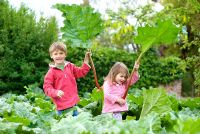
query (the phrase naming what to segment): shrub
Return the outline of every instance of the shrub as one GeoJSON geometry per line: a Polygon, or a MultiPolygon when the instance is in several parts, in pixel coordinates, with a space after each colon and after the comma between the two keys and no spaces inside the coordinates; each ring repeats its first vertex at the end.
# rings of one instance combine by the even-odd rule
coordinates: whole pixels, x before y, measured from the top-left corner
{"type": "Polygon", "coordinates": [[[37,23],[35,19],[35,14],[27,8],[22,5],[18,11],[13,8],[9,6],[8,2],[3,0],[0,5],[0,65],[1,63],[0,70],[0,93],[6,92],[9,90],[18,90],[19,92],[24,91],[23,86],[26,85],[37,82],[41,82],[43,74],[47,67],[45,67],[47,62],[49,62],[48,57],[48,50],[49,46],[53,40],[57,40],[58,36],[58,30],[55,18],[46,19],[42,18],[37,23]]]}

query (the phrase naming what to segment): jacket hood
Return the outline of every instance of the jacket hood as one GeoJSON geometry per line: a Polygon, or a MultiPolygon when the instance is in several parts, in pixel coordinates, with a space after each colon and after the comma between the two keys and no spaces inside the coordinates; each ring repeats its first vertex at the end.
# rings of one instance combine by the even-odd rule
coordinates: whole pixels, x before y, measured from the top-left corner
{"type": "MultiPolygon", "coordinates": [[[[50,62],[52,63],[49,63],[49,67],[53,68],[57,68],[57,67],[54,62],[50,62]]],[[[71,62],[65,61],[64,62],[64,66],[65,66],[71,62]]]]}

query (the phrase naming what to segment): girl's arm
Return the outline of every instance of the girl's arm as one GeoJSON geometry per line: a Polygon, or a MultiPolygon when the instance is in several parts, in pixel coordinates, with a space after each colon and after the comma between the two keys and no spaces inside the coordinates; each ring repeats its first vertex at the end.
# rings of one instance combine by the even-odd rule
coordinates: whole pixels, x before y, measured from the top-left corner
{"type": "Polygon", "coordinates": [[[138,71],[139,67],[140,66],[139,61],[136,61],[134,65],[134,67],[131,73],[132,73],[134,73],[130,75],[133,75],[129,77],[126,83],[126,90],[127,88],[127,87],[132,85],[138,81],[140,76],[139,75],[138,71]],[[134,71],[135,72],[133,72],[133,71],[134,71]],[[130,77],[131,77],[131,78],[130,79],[130,77]],[[128,86],[128,84],[129,84],[129,85],[128,86]]]}
{"type": "Polygon", "coordinates": [[[112,88],[108,82],[106,80],[106,83],[105,81],[103,85],[104,99],[106,99],[112,103],[113,104],[117,102],[118,102],[118,101],[120,98],[112,94],[111,94],[110,90],[111,92],[112,88]]]}
{"type": "Polygon", "coordinates": [[[132,79],[129,78],[131,77],[129,77],[126,83],[126,89],[128,85],[129,87],[130,86],[134,84],[138,81],[140,76],[139,75],[138,71],[135,71],[133,74],[132,79]],[[130,80],[131,80],[130,85],[129,86],[128,84],[130,80]]]}

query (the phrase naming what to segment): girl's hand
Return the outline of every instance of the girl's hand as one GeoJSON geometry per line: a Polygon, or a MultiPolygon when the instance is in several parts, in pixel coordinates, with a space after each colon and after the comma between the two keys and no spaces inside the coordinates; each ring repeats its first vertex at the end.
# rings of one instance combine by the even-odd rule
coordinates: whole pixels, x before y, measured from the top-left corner
{"type": "Polygon", "coordinates": [[[65,93],[61,90],[58,90],[57,95],[60,99],[64,94],[65,93]]]}
{"type": "Polygon", "coordinates": [[[84,62],[84,63],[89,64],[89,56],[91,55],[91,51],[87,51],[85,55],[84,62]]]}
{"type": "Polygon", "coordinates": [[[124,105],[126,103],[125,99],[120,98],[116,101],[121,105],[124,105]]]}
{"type": "Polygon", "coordinates": [[[140,65],[139,62],[136,61],[134,65],[134,69],[137,71],[138,70],[140,65]]]}

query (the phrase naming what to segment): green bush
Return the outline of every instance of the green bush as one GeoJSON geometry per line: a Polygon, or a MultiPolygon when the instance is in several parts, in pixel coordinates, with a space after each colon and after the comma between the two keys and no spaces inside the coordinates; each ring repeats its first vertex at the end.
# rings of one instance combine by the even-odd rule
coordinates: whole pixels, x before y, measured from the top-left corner
{"type": "Polygon", "coordinates": [[[58,36],[58,30],[55,18],[45,19],[41,18],[38,23],[35,19],[35,14],[27,8],[22,5],[19,10],[13,9],[15,8],[10,7],[8,2],[4,0],[0,2],[0,63],[0,93],[8,92],[6,91],[11,90],[18,90],[18,92],[24,92],[24,85],[26,85],[37,82],[41,82],[43,76],[43,72],[46,71],[46,65],[49,61],[48,49],[53,40],[57,40],[58,36]]]}
{"type": "MultiPolygon", "coordinates": [[[[182,59],[180,59],[176,57],[169,57],[164,59],[160,59],[157,54],[156,51],[151,49],[146,54],[142,59],[139,71],[140,75],[140,80],[133,86],[136,88],[141,88],[143,87],[147,88],[152,87],[156,87],[160,84],[165,84],[170,82],[174,80],[181,79],[183,75],[184,71],[181,65],[183,64],[181,60],[182,59]]],[[[129,53],[125,51],[121,50],[114,50],[106,48],[100,48],[96,49],[92,49],[92,58],[94,62],[99,83],[101,85],[103,84],[103,80],[104,78],[108,73],[110,69],[116,61],[119,61],[125,63],[129,69],[129,72],[131,72],[135,61],[137,57],[137,54],[129,53]]],[[[92,69],[85,78],[78,79],[78,87],[81,94],[82,94],[87,91],[89,91],[89,92],[95,87],[95,83],[93,74],[92,69]]],[[[83,60],[86,49],[82,48],[74,48],[68,47],[68,53],[67,60],[68,60],[79,66],[81,65],[83,60]]]]}

